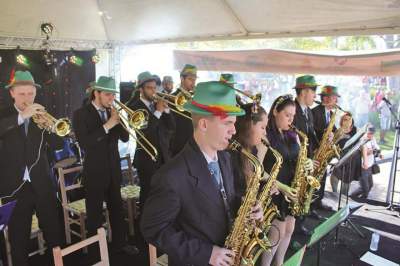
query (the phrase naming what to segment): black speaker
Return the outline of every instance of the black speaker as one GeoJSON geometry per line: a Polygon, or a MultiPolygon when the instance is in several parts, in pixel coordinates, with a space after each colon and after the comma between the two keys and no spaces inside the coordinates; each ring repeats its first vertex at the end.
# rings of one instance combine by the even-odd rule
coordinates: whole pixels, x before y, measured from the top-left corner
{"type": "Polygon", "coordinates": [[[124,103],[128,102],[131,97],[132,96],[134,91],[135,91],[135,87],[136,83],[134,82],[120,82],[120,100],[123,104],[124,103]]]}

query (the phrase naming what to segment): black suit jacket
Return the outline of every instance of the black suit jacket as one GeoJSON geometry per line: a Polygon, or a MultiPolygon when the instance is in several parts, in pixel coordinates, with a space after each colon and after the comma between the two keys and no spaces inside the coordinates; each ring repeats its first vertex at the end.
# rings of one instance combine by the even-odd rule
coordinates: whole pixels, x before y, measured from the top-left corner
{"type": "MultiPolygon", "coordinates": [[[[129,134],[125,131],[121,125],[117,125],[110,130],[107,135],[99,114],[95,107],[90,102],[88,104],[75,111],[73,118],[73,126],[78,142],[85,153],[84,168],[83,170],[84,174],[84,185],[101,189],[106,188],[110,182],[110,178],[114,178],[119,182],[121,182],[121,176],[120,157],[118,147],[118,139],[126,143],[129,139],[129,134]]],[[[110,113],[108,111],[108,117],[110,117],[110,113]]]]}
{"type": "Polygon", "coordinates": [[[306,117],[307,116],[305,116],[301,107],[297,100],[295,100],[296,108],[296,112],[293,123],[295,127],[307,135],[309,144],[308,149],[308,157],[312,159],[313,153],[318,146],[319,146],[319,142],[316,135],[314,127],[314,120],[313,115],[311,110],[308,106],[307,108],[308,116],[308,122],[306,117]]]}
{"type": "MultiPolygon", "coordinates": [[[[318,105],[312,109],[313,118],[314,122],[314,126],[316,134],[319,143],[321,141],[322,137],[327,126],[326,115],[325,111],[325,107],[322,105],[318,105]]],[[[337,130],[336,129],[335,125],[333,131],[337,130]]]]}
{"type": "MultiPolygon", "coordinates": [[[[229,227],[224,205],[220,193],[214,183],[208,169],[206,159],[192,137],[182,151],[155,174],[152,180],[151,191],[145,205],[141,223],[142,233],[147,241],[169,255],[169,266],[197,265],[201,266],[208,265],[213,245],[223,246],[228,233],[229,227]]],[[[234,217],[236,212],[235,203],[237,199],[235,198],[233,174],[230,158],[227,152],[218,152],[218,158],[229,203],[234,217]]]]}
{"type": "MultiPolygon", "coordinates": [[[[23,182],[23,178],[26,167],[30,168],[34,163],[39,155],[39,148],[42,141],[42,130],[30,119],[28,131],[28,136],[25,135],[24,124],[18,126],[18,113],[14,106],[10,106],[0,111],[0,196],[8,195],[14,191],[23,182]]],[[[46,151],[49,146],[55,149],[61,149],[63,145],[62,139],[53,134],[43,132],[43,142],[40,151],[40,156],[36,165],[31,169],[30,176],[32,186],[37,193],[46,193],[55,191],[50,175],[49,164],[46,151]]]]}
{"type": "MultiPolygon", "coordinates": [[[[170,145],[171,139],[171,133],[175,128],[175,124],[171,113],[167,114],[164,111],[159,119],[154,115],[144,103],[141,99],[129,106],[132,110],[145,109],[149,114],[149,119],[146,127],[142,130],[141,130],[145,137],[154,145],[158,152],[157,164],[161,164],[167,162],[171,157],[170,145]]],[[[149,156],[138,144],[135,152],[143,155],[140,156],[144,156],[150,160],[151,160],[149,156]]]]}
{"type": "MultiPolygon", "coordinates": [[[[171,146],[172,156],[174,156],[180,152],[188,141],[193,135],[193,125],[191,120],[181,115],[174,112],[173,114],[176,126],[176,130],[173,135],[172,138],[172,142],[171,146]]],[[[186,111],[182,112],[187,116],[191,117],[191,113],[186,111]]],[[[179,88],[178,90],[172,94],[176,96],[179,92],[181,92],[179,88]]]]}

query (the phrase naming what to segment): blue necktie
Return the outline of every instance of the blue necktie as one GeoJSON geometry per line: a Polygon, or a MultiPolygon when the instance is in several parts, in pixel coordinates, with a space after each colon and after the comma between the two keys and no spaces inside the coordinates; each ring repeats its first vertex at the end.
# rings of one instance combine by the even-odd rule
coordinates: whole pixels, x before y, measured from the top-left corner
{"type": "Polygon", "coordinates": [[[208,168],[212,177],[213,177],[213,180],[218,189],[222,188],[221,187],[221,173],[218,162],[216,161],[210,161],[212,162],[208,163],[208,168]]]}
{"type": "Polygon", "coordinates": [[[104,110],[99,110],[100,116],[103,123],[107,122],[106,121],[106,116],[105,112],[107,111],[104,110]]]}
{"type": "Polygon", "coordinates": [[[152,101],[149,105],[150,112],[152,113],[156,112],[154,111],[156,110],[153,102],[152,101]]]}
{"type": "Polygon", "coordinates": [[[27,137],[28,134],[29,120],[30,119],[24,119],[24,124],[25,134],[27,137]]]}

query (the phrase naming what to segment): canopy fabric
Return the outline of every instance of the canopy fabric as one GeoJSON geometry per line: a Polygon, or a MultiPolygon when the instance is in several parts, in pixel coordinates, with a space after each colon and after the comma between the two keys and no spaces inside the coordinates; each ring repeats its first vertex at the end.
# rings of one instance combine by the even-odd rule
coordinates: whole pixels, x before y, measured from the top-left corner
{"type": "Polygon", "coordinates": [[[216,71],[245,72],[289,73],[293,74],[306,73],[340,75],[354,75],[385,76],[400,75],[400,50],[388,52],[350,55],[328,55],[305,53],[280,50],[267,49],[263,50],[216,51],[196,51],[174,50],[174,65],[176,69],[181,69],[184,64],[191,64],[196,65],[199,70],[216,71]]]}
{"type": "Polygon", "coordinates": [[[67,39],[80,40],[99,40],[125,44],[133,44],[222,39],[300,36],[351,35],[400,33],[400,0],[305,0],[301,1],[285,0],[169,0],[153,0],[149,1],[137,0],[35,0],[0,0],[1,5],[0,16],[0,37],[13,37],[42,38],[39,27],[42,22],[52,22],[56,28],[53,38],[63,40],[67,39]]]}

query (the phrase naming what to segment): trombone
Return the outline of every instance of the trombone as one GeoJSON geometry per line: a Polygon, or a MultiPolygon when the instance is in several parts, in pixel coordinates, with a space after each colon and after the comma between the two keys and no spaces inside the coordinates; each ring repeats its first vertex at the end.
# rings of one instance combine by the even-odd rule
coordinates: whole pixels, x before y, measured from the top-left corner
{"type": "Polygon", "coordinates": [[[147,127],[149,115],[147,111],[143,109],[139,109],[135,111],[132,110],[124,104],[117,100],[114,100],[113,106],[117,111],[119,115],[120,119],[120,123],[124,129],[128,132],[130,136],[132,136],[145,152],[150,156],[153,161],[156,161],[158,155],[158,151],[144,135],[140,130],[147,127]],[[141,142],[142,139],[144,143],[141,142]],[[148,145],[148,147],[145,146],[148,145]]]}
{"type": "Polygon", "coordinates": [[[261,93],[258,93],[254,95],[249,94],[232,86],[232,90],[233,89],[240,94],[245,96],[251,100],[253,105],[251,111],[252,109],[252,113],[257,113],[258,111],[258,107],[260,106],[262,97],[261,93]]]}
{"type": "MultiPolygon", "coordinates": [[[[51,115],[46,111],[41,114],[37,114],[32,116],[32,120],[36,123],[39,128],[48,131],[49,133],[53,133],[61,137],[67,136],[71,131],[71,123],[69,119],[67,118],[63,118],[57,119],[51,115]]],[[[27,104],[24,105],[28,106],[27,104]]]]}
{"type": "Polygon", "coordinates": [[[174,112],[182,116],[191,120],[192,118],[184,113],[185,109],[184,111],[183,105],[188,101],[191,100],[192,95],[184,93],[185,92],[180,92],[176,95],[171,95],[166,93],[158,92],[153,95],[154,99],[158,101],[159,100],[167,102],[168,105],[172,105],[177,109],[172,108],[170,109],[174,112]]]}

